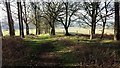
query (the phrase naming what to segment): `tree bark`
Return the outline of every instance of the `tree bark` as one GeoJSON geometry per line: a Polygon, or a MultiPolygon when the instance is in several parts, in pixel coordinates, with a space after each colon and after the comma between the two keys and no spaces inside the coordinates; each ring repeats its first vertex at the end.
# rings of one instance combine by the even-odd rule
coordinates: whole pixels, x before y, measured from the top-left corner
{"type": "Polygon", "coordinates": [[[103,23],[103,27],[102,32],[100,39],[102,39],[104,34],[105,27],[105,23],[103,23]]]}
{"type": "Polygon", "coordinates": [[[26,35],[29,35],[29,26],[27,22],[26,25],[26,35]]]}
{"type": "Polygon", "coordinates": [[[68,31],[68,29],[69,28],[65,27],[65,31],[66,31],[65,35],[68,36],[70,35],[68,31]]]}
{"type": "Polygon", "coordinates": [[[120,40],[119,35],[119,2],[115,2],[114,4],[115,8],[115,17],[114,30],[114,40],[117,40],[115,41],[120,40]]]}
{"type": "Polygon", "coordinates": [[[55,35],[55,29],[54,22],[51,29],[51,35],[55,35]]]}
{"type": "Polygon", "coordinates": [[[96,21],[93,17],[92,20],[92,21],[91,25],[92,23],[91,27],[91,31],[90,40],[91,38],[92,40],[95,33],[96,25],[96,21]]]}
{"type": "Polygon", "coordinates": [[[94,32],[93,24],[91,28],[90,40],[94,39],[93,38],[94,32]]]}
{"type": "Polygon", "coordinates": [[[4,36],[3,35],[2,31],[1,22],[0,24],[0,37],[4,36]]]}
{"type": "Polygon", "coordinates": [[[55,29],[53,27],[51,30],[51,35],[55,35],[55,29]]]}
{"type": "Polygon", "coordinates": [[[96,25],[96,20],[97,16],[98,4],[97,2],[93,2],[92,5],[92,12],[91,19],[92,17],[91,28],[91,32],[90,39],[93,39],[94,33],[95,35],[96,25]]]}
{"type": "Polygon", "coordinates": [[[12,18],[11,10],[10,6],[10,2],[5,2],[6,6],[7,14],[8,19],[9,31],[10,36],[15,36],[14,23],[14,22],[12,18]]]}
{"type": "Polygon", "coordinates": [[[18,13],[19,25],[20,36],[22,36],[22,33],[21,24],[20,20],[21,22],[20,13],[20,4],[21,3],[17,2],[18,9],[18,13]]]}
{"type": "MultiPolygon", "coordinates": [[[[102,17],[101,15],[101,17],[103,22],[103,26],[102,33],[100,39],[102,39],[104,35],[105,25],[106,25],[107,17],[105,17],[105,21],[102,17]]],[[[105,1],[105,6],[106,16],[108,12],[107,7],[108,9],[108,7],[106,2],[105,1]]]]}
{"type": "Polygon", "coordinates": [[[38,28],[37,17],[37,9],[36,4],[34,10],[35,8],[35,17],[36,29],[36,35],[38,35],[38,28]]]}
{"type": "Polygon", "coordinates": [[[26,25],[26,35],[29,35],[29,26],[27,22],[27,14],[26,7],[26,3],[24,2],[23,1],[24,5],[24,22],[26,25]]]}
{"type": "Polygon", "coordinates": [[[66,32],[65,36],[66,34],[66,36],[69,35],[70,35],[68,31],[67,22],[68,24],[68,2],[65,3],[66,11],[66,19],[64,27],[66,32]]]}
{"type": "Polygon", "coordinates": [[[21,23],[21,27],[22,31],[21,29],[22,33],[22,38],[26,37],[24,35],[24,29],[23,22],[22,11],[22,6],[20,1],[20,11],[21,23]]]}
{"type": "Polygon", "coordinates": [[[25,37],[24,34],[24,29],[23,22],[22,11],[22,7],[21,2],[17,2],[18,10],[18,14],[19,24],[20,34],[20,35],[23,39],[25,37]]]}

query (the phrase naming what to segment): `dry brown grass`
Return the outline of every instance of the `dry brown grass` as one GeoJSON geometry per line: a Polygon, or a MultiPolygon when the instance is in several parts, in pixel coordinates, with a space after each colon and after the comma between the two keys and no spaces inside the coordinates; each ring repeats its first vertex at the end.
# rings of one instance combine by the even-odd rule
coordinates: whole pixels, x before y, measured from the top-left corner
{"type": "Polygon", "coordinates": [[[19,37],[3,37],[2,42],[3,46],[2,44],[3,56],[3,63],[1,64],[10,66],[18,64],[20,61],[21,63],[21,59],[22,61],[25,55],[26,48],[27,47],[23,45],[23,39],[19,37]]]}
{"type": "MultiPolygon", "coordinates": [[[[120,42],[113,42],[113,40],[111,40],[110,41],[111,42],[103,42],[108,40],[109,41],[109,38],[111,39],[112,35],[106,35],[104,36],[106,40],[95,39],[93,40],[89,40],[89,35],[81,35],[83,34],[76,36],[64,36],[54,37],[57,39],[55,40],[48,41],[44,39],[50,39],[51,37],[44,37],[34,36],[30,35],[27,39],[31,39],[26,41],[26,40],[19,37],[3,37],[2,41],[3,45],[3,66],[32,66],[30,65],[37,66],[78,66],[82,68],[119,68],[120,66],[120,46],[120,42]],[[41,43],[41,40],[45,41],[41,43]],[[35,40],[36,39],[38,40],[35,40]]],[[[99,34],[95,36],[95,38],[99,38],[99,34]]]]}

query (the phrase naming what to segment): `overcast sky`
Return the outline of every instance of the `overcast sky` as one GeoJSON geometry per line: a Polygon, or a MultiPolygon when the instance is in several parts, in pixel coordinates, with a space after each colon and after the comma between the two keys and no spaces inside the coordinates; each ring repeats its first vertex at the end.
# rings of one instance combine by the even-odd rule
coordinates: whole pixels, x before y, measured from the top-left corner
{"type": "MultiPolygon", "coordinates": [[[[0,23],[5,17],[6,15],[7,17],[7,13],[3,10],[4,8],[6,10],[5,6],[2,4],[4,3],[0,4],[0,23]]],[[[17,13],[17,9],[16,8],[11,6],[11,8],[12,12],[15,12],[13,13],[12,14],[14,20],[15,22],[14,16],[17,16],[14,14],[15,13],[17,13]]],[[[10,4],[12,5],[16,5],[16,1],[15,1],[10,4]]],[[[108,20],[114,22],[114,19],[113,19],[108,20]]],[[[85,13],[84,12],[84,11],[81,10],[81,12],[85,13]]],[[[58,0],[56,0],[56,1],[57,1],[58,0]]],[[[7,19],[6,20],[7,22],[7,19]]]]}

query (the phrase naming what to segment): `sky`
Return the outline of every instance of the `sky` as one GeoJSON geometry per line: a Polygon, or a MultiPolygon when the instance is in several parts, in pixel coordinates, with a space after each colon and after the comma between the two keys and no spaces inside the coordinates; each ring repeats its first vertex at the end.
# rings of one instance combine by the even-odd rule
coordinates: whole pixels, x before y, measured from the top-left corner
{"type": "MultiPolygon", "coordinates": [[[[3,4],[0,4],[0,22],[2,22],[6,15],[7,16],[7,13],[3,10],[2,9],[5,9],[6,11],[5,6],[3,4]]],[[[14,13],[16,13],[17,12],[17,9],[15,7],[12,7],[16,5],[16,2],[14,1],[13,3],[10,4],[13,5],[13,6],[11,6],[11,10],[12,10],[12,12],[15,12],[11,14],[13,15],[13,18],[15,22],[14,16],[16,15],[14,13]]],[[[114,19],[110,19],[109,21],[111,21],[114,22],[114,19]]],[[[82,13],[84,13],[84,11],[81,10],[82,13]]],[[[8,21],[6,20],[6,21],[8,21]]],[[[17,25],[17,24],[15,23],[17,25]]]]}

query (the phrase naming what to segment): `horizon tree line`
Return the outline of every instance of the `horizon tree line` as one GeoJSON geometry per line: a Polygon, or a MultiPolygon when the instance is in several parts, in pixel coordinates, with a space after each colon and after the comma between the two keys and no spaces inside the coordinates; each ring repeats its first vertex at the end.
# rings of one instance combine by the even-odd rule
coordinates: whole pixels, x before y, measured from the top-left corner
{"type": "MultiPolygon", "coordinates": [[[[97,25],[95,25],[99,22],[100,22],[104,23],[102,25],[103,28],[102,29],[101,37],[100,37],[102,40],[104,33],[105,27],[108,19],[114,14],[115,15],[114,18],[115,22],[114,23],[114,40],[118,40],[120,39],[120,35],[119,12],[119,2],[114,2],[114,5],[111,5],[111,1],[107,1],[103,3],[101,2],[82,2],[84,3],[76,2],[43,2],[31,2],[27,4],[25,3],[27,2],[16,2],[17,4],[18,15],[19,25],[20,35],[23,39],[25,37],[24,34],[24,29],[23,22],[26,26],[26,35],[29,35],[29,23],[33,23],[36,27],[36,35],[38,35],[42,33],[44,31],[46,33],[50,33],[50,36],[51,35],[55,35],[55,25],[60,24],[62,24],[65,30],[65,34],[66,36],[70,36],[71,35],[68,30],[71,24],[76,21],[79,20],[83,23],[81,24],[87,24],[91,29],[90,39],[93,39],[95,34],[96,34],[95,32],[97,25]],[[84,10],[85,13],[79,12],[82,10],[84,10]],[[102,6],[100,5],[103,4],[102,6]],[[49,31],[50,29],[50,32],[49,31]]],[[[5,1],[7,2],[5,2],[6,9],[8,20],[9,32],[10,36],[15,36],[14,22],[12,18],[11,8],[10,6],[10,2],[5,1]]]]}

